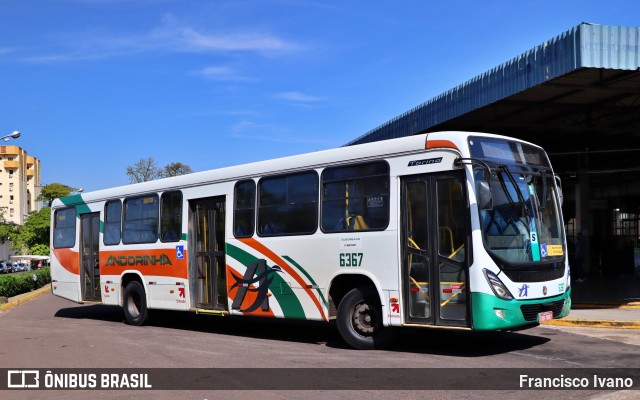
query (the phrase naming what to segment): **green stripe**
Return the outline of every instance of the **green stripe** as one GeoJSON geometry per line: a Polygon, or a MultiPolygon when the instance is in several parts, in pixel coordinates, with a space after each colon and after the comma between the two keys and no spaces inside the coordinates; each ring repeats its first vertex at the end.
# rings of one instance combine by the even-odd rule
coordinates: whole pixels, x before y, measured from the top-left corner
{"type": "MultiPolygon", "coordinates": [[[[304,274],[311,283],[312,285],[317,286],[316,282],[313,279],[307,271],[301,266],[288,256],[283,256],[284,260],[285,259],[295,266],[298,270],[304,274]]],[[[320,297],[325,307],[328,307],[328,303],[325,299],[323,294],[320,288],[316,288],[316,290],[320,297]]]]}
{"type": "MultiPolygon", "coordinates": [[[[537,262],[541,260],[540,253],[540,248],[538,243],[531,243],[532,258],[534,262],[537,262]]],[[[536,235],[538,234],[536,233],[535,233],[536,235]]]]}
{"type": "Polygon", "coordinates": [[[68,206],[75,206],[78,219],[81,214],[90,213],[91,210],[84,200],[80,194],[78,194],[60,198],[62,203],[68,206]]]}
{"type": "MultiPolygon", "coordinates": [[[[273,280],[270,285],[271,292],[278,302],[283,312],[285,318],[292,318],[305,319],[306,317],[302,306],[298,298],[294,294],[284,295],[282,293],[282,287],[289,286],[280,273],[272,274],[273,280]]],[[[226,251],[227,255],[243,264],[245,267],[254,262],[258,262],[258,258],[247,252],[239,248],[228,243],[226,243],[226,251]]]]}
{"type": "MultiPolygon", "coordinates": [[[[538,262],[541,260],[541,256],[539,242],[539,238],[538,233],[536,227],[536,219],[531,217],[530,226],[530,238],[535,237],[536,241],[531,243],[532,258],[534,262],[538,262]]],[[[535,195],[533,184],[528,184],[528,187],[531,198],[535,195]]],[[[532,204],[534,199],[531,199],[532,204]]]]}

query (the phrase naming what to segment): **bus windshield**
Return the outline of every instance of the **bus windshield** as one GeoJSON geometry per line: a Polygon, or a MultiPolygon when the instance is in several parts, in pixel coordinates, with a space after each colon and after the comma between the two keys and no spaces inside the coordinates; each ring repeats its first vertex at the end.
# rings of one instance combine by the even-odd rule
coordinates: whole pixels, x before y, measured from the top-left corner
{"type": "MultiPolygon", "coordinates": [[[[489,183],[493,198],[493,208],[489,210],[480,210],[480,220],[484,245],[490,253],[509,265],[536,262],[554,262],[562,260],[564,256],[564,247],[559,198],[555,184],[555,180],[546,156],[541,149],[521,143],[503,140],[479,138],[475,137],[469,140],[472,157],[486,162],[492,168],[489,183]]],[[[477,169],[476,180],[486,179],[485,170],[477,169]]]]}

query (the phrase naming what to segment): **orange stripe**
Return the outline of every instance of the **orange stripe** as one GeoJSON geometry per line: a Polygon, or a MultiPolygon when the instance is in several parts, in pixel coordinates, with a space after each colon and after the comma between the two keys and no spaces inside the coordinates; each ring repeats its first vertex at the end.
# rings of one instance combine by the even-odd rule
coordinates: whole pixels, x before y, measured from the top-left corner
{"type": "Polygon", "coordinates": [[[297,281],[301,288],[305,290],[316,306],[324,321],[328,321],[318,300],[314,294],[312,289],[306,288],[307,283],[298,274],[288,263],[272,251],[256,240],[252,238],[246,238],[244,239],[238,239],[243,243],[253,248],[277,263],[282,268],[297,281]]]}
{"type": "MultiPolygon", "coordinates": [[[[227,273],[226,271],[227,279],[227,289],[229,298],[234,299],[237,293],[238,287],[232,288],[233,284],[235,280],[232,274],[233,273],[237,276],[242,277],[243,275],[228,265],[227,266],[227,273]],[[232,292],[237,292],[233,295],[232,292]]],[[[241,308],[245,308],[251,305],[256,301],[257,297],[257,292],[248,290],[242,303],[241,308]]],[[[276,316],[270,307],[268,311],[264,311],[260,308],[252,312],[243,312],[244,315],[259,316],[266,317],[270,317],[274,318],[276,316]]],[[[255,285],[250,285],[249,288],[255,288],[255,285]]]]}
{"type": "MultiPolygon", "coordinates": [[[[175,260],[175,253],[171,251],[173,249],[151,249],[149,250],[136,250],[100,251],[100,270],[102,275],[119,275],[126,270],[137,270],[144,276],[160,276],[173,277],[187,279],[187,250],[183,260],[175,260]],[[140,263],[136,264],[135,256],[149,256],[158,258],[164,254],[169,259],[171,265],[150,264],[144,265],[140,263]],[[126,261],[127,265],[121,266],[116,263],[108,266],[106,264],[110,256],[117,257],[127,257],[126,261]],[[131,263],[129,257],[134,257],[131,263]]],[[[69,249],[64,248],[60,249],[53,249],[53,253],[61,266],[72,274],[79,275],[80,271],[80,267],[79,254],[69,249]]]]}
{"type": "Polygon", "coordinates": [[[78,252],[75,252],[70,249],[66,248],[61,248],[59,249],[53,249],[54,256],[62,267],[72,274],[79,275],[79,256],[78,252]]]}
{"type": "Polygon", "coordinates": [[[425,148],[429,149],[436,148],[450,148],[454,149],[459,150],[457,146],[452,142],[448,140],[427,140],[426,143],[425,148]]]}
{"type": "Polygon", "coordinates": [[[188,279],[187,256],[187,251],[185,250],[184,259],[181,260],[175,259],[175,249],[149,249],[147,250],[134,250],[100,251],[100,270],[102,275],[119,275],[128,270],[134,270],[138,271],[144,276],[159,276],[172,277],[188,279]],[[142,258],[142,262],[136,263],[136,256],[140,257],[156,257],[156,262],[163,254],[172,263],[163,265],[158,262],[153,264],[146,260],[148,265],[144,265],[144,258],[142,258]],[[112,259],[111,261],[112,265],[106,265],[112,255],[118,261],[124,261],[126,265],[119,265],[112,259]],[[118,257],[126,257],[123,259],[118,257]]]}

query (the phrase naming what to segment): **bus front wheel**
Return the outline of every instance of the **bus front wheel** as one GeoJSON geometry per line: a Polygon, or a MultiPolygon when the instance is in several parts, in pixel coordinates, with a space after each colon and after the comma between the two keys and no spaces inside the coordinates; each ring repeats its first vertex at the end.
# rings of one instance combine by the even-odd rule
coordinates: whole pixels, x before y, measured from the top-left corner
{"type": "Polygon", "coordinates": [[[124,312],[127,322],[131,325],[138,326],[142,325],[147,321],[149,314],[144,287],[137,281],[131,281],[125,288],[123,300],[123,306],[124,312]]]}
{"type": "Polygon", "coordinates": [[[375,349],[384,347],[390,344],[393,338],[393,331],[389,328],[384,328],[381,306],[376,292],[370,288],[362,287],[350,290],[339,303],[336,322],[339,332],[343,339],[352,347],[356,349],[375,349]]]}

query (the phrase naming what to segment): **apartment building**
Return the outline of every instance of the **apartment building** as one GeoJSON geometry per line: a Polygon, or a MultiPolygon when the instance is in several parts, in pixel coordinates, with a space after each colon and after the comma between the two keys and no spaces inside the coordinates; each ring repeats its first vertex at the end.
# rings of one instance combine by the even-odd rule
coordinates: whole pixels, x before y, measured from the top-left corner
{"type": "Polygon", "coordinates": [[[25,150],[18,146],[0,146],[0,212],[6,222],[18,224],[23,224],[29,212],[41,209],[41,202],[36,201],[41,189],[40,176],[40,160],[32,156],[29,156],[25,150]]]}

